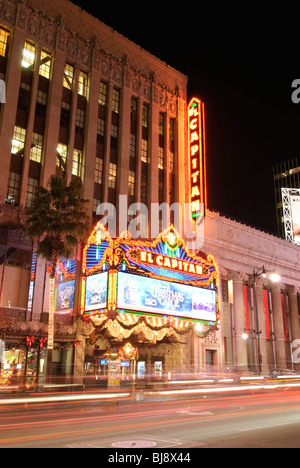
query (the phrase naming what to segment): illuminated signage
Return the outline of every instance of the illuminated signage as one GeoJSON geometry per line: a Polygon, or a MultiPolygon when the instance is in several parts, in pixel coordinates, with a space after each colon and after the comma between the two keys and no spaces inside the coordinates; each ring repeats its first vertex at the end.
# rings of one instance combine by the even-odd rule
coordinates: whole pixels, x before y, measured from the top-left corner
{"type": "Polygon", "coordinates": [[[205,153],[204,130],[204,105],[200,100],[193,98],[188,107],[189,151],[190,201],[192,219],[195,224],[199,224],[203,219],[205,215],[206,194],[205,193],[205,153]]]}
{"type": "Polygon", "coordinates": [[[145,241],[134,241],[128,235],[126,238],[118,240],[118,247],[122,253],[120,257],[125,263],[129,269],[137,269],[144,272],[148,275],[156,278],[187,282],[195,286],[204,287],[210,287],[211,283],[218,284],[218,275],[217,266],[213,257],[210,254],[206,259],[191,253],[187,249],[184,241],[173,226],[171,226],[160,234],[156,240],[152,242],[145,241]]]}
{"type": "Polygon", "coordinates": [[[56,312],[64,313],[68,313],[73,312],[74,302],[75,285],[75,281],[74,280],[66,283],[62,283],[58,285],[56,293],[56,312]]]}
{"type": "Polygon", "coordinates": [[[204,321],[209,322],[216,322],[216,293],[214,290],[199,288],[187,285],[165,281],[119,272],[118,275],[118,298],[117,307],[124,310],[137,311],[153,314],[174,316],[187,319],[204,321]]]}
{"type": "Polygon", "coordinates": [[[155,265],[161,267],[179,271],[183,272],[196,274],[202,276],[203,274],[203,266],[201,265],[171,257],[153,253],[148,251],[140,250],[138,253],[141,263],[146,263],[149,265],[155,265]]]}
{"type": "Polygon", "coordinates": [[[86,284],[85,307],[86,312],[95,310],[104,309],[107,307],[108,282],[108,273],[102,273],[88,277],[87,278],[86,284]]]}
{"type": "Polygon", "coordinates": [[[300,246],[300,189],[282,188],[283,209],[284,217],[286,240],[300,246]]]}
{"type": "Polygon", "coordinates": [[[197,320],[209,323],[216,323],[216,290],[218,283],[218,268],[212,255],[203,258],[188,251],[184,241],[173,226],[170,226],[154,240],[149,241],[133,240],[128,231],[115,240],[110,239],[108,233],[96,239],[97,229],[93,231],[93,236],[86,247],[85,268],[90,274],[85,274],[82,279],[80,307],[81,313],[97,314],[101,311],[116,313],[125,309],[132,313],[179,317],[188,320],[197,320]],[[95,247],[99,249],[99,255],[97,259],[95,247]],[[108,246],[102,244],[109,239],[108,246]],[[91,258],[90,267],[87,266],[91,258]]]}

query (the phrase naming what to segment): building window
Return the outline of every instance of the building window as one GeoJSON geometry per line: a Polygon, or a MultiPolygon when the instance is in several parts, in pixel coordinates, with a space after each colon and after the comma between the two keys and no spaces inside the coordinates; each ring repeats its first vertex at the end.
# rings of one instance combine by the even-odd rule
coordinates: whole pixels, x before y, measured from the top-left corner
{"type": "Polygon", "coordinates": [[[30,159],[38,163],[41,163],[42,159],[43,138],[43,136],[36,133],[33,133],[32,145],[30,153],[30,159]]]}
{"type": "Polygon", "coordinates": [[[116,164],[110,163],[109,168],[109,174],[108,187],[112,189],[116,189],[117,168],[116,164]]]}
{"type": "Polygon", "coordinates": [[[76,125],[75,123],[76,129],[76,133],[83,134],[85,122],[85,111],[78,108],[77,107],[76,118],[76,125]]]}
{"type": "Polygon", "coordinates": [[[40,60],[39,74],[47,79],[50,79],[51,65],[51,55],[48,53],[42,50],[40,60]]]}
{"type": "Polygon", "coordinates": [[[68,149],[67,145],[66,145],[59,143],[58,142],[57,149],[57,167],[61,168],[65,171],[66,171],[67,161],[67,157],[68,149]]]}
{"type": "Polygon", "coordinates": [[[164,136],[164,114],[160,113],[159,116],[159,134],[160,136],[164,136]]]}
{"type": "Polygon", "coordinates": [[[118,137],[118,126],[112,124],[111,127],[111,134],[112,138],[113,138],[117,139],[118,137]]]}
{"type": "Polygon", "coordinates": [[[78,94],[86,98],[88,97],[88,76],[86,73],[82,72],[80,72],[79,75],[79,79],[78,94]]]}
{"type": "Polygon", "coordinates": [[[95,182],[101,185],[102,185],[103,179],[103,160],[99,158],[96,157],[95,175],[95,182]]]}
{"type": "Polygon", "coordinates": [[[25,83],[21,82],[19,91],[18,102],[18,109],[28,112],[30,103],[31,86],[25,83]]]}
{"type": "Polygon", "coordinates": [[[131,158],[135,159],[136,157],[136,135],[130,134],[130,145],[129,154],[131,158]]]}
{"type": "Polygon", "coordinates": [[[63,86],[67,89],[72,90],[73,88],[74,70],[73,66],[66,64],[65,67],[64,71],[63,86]]]}
{"type": "Polygon", "coordinates": [[[111,148],[117,149],[118,147],[118,126],[112,124],[111,127],[111,148]]]}
{"type": "Polygon", "coordinates": [[[141,155],[141,161],[145,163],[148,163],[148,141],[143,139],[142,138],[141,155]]]}
{"type": "Polygon", "coordinates": [[[14,129],[14,133],[12,142],[12,146],[11,153],[17,155],[22,156],[24,155],[24,151],[26,135],[26,129],[24,129],[20,127],[15,127],[14,129]]]}
{"type": "Polygon", "coordinates": [[[69,103],[63,102],[62,103],[61,113],[60,120],[60,126],[63,128],[67,128],[69,127],[70,117],[71,106],[69,103]]]}
{"type": "Polygon", "coordinates": [[[147,105],[143,105],[142,118],[142,125],[144,128],[148,128],[148,107],[147,105]]]}
{"type": "Polygon", "coordinates": [[[8,193],[6,201],[9,203],[13,204],[17,204],[19,202],[20,188],[21,176],[22,175],[11,172],[10,175],[8,187],[8,193]]]}
{"type": "Polygon", "coordinates": [[[162,170],[164,170],[164,148],[159,147],[158,160],[158,168],[162,170]]]}
{"type": "Polygon", "coordinates": [[[114,89],[113,88],[112,105],[112,111],[116,113],[117,114],[119,114],[120,100],[120,92],[118,90],[114,89]]]}
{"type": "Polygon", "coordinates": [[[35,61],[36,54],[36,50],[35,46],[27,42],[26,41],[24,47],[23,52],[22,63],[22,67],[28,69],[33,69],[35,61]]]}
{"type": "Polygon", "coordinates": [[[93,202],[93,213],[96,213],[97,211],[98,206],[101,204],[101,200],[95,199],[94,197],[93,202]]]}
{"type": "Polygon", "coordinates": [[[174,174],[174,153],[170,151],[169,154],[169,164],[170,174],[174,174]]]}
{"type": "Polygon", "coordinates": [[[83,156],[82,151],[75,149],[74,150],[73,154],[72,171],[72,175],[79,177],[82,177],[83,169],[83,156]]]}
{"type": "Polygon", "coordinates": [[[99,118],[98,117],[97,128],[97,135],[104,137],[105,135],[105,121],[103,119],[99,118]]]}
{"type": "Polygon", "coordinates": [[[131,171],[129,171],[128,184],[128,195],[134,197],[135,195],[135,172],[131,171]]]}
{"type": "Polygon", "coordinates": [[[107,96],[108,88],[106,83],[100,82],[99,99],[99,104],[105,107],[106,107],[107,103],[107,96]]]}
{"type": "Polygon", "coordinates": [[[7,47],[9,36],[9,32],[1,28],[0,27],[0,56],[5,57],[6,57],[7,47]]]}
{"type": "Polygon", "coordinates": [[[136,117],[137,111],[137,99],[133,98],[131,100],[131,120],[136,117]]]}
{"type": "Polygon", "coordinates": [[[32,204],[36,194],[37,189],[39,185],[39,181],[34,179],[29,178],[28,181],[28,186],[26,204],[26,208],[31,208],[32,204]]]}
{"type": "Polygon", "coordinates": [[[38,90],[37,97],[36,110],[36,114],[38,117],[45,118],[46,114],[47,102],[48,98],[48,94],[40,90],[38,90]]]}

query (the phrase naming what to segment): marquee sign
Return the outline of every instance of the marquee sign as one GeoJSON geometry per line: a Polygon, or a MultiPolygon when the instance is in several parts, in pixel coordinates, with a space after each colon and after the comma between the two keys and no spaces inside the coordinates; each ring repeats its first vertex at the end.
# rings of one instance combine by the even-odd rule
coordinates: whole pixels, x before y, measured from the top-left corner
{"type": "Polygon", "coordinates": [[[200,321],[212,324],[217,321],[216,300],[216,292],[218,284],[218,270],[213,256],[209,255],[205,258],[190,253],[175,228],[171,226],[163,232],[153,241],[133,240],[129,232],[124,232],[118,239],[111,239],[104,227],[99,223],[93,231],[84,250],[83,261],[83,274],[81,286],[81,314],[87,313],[94,315],[104,314],[108,312],[118,313],[126,311],[133,314],[169,316],[179,317],[185,320],[200,321]]]}
{"type": "Polygon", "coordinates": [[[151,277],[169,281],[173,280],[202,287],[210,287],[212,283],[216,286],[218,282],[218,278],[217,267],[214,258],[210,255],[205,259],[189,252],[184,241],[173,226],[171,226],[160,234],[156,240],[152,242],[135,241],[128,237],[118,240],[118,246],[121,251],[120,255],[124,258],[129,268],[135,270],[142,272],[151,277]]]}
{"type": "Polygon", "coordinates": [[[191,217],[194,224],[197,225],[203,221],[205,214],[206,198],[205,175],[205,160],[204,109],[204,104],[196,98],[193,98],[188,107],[188,125],[189,147],[189,175],[190,181],[189,194],[191,210],[191,217]]]}

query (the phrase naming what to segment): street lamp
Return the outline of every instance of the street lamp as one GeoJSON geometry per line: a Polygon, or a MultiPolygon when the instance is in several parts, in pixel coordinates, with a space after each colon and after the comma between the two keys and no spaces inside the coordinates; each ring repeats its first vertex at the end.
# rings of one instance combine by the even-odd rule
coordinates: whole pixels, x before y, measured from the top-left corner
{"type": "MultiPolygon", "coordinates": [[[[259,325],[259,317],[257,299],[257,284],[256,279],[261,276],[266,279],[267,278],[276,283],[280,281],[280,276],[276,272],[272,271],[267,272],[264,266],[257,270],[253,269],[254,289],[254,302],[256,322],[256,330],[251,330],[257,337],[257,344],[258,366],[258,373],[260,377],[262,370],[262,358],[261,349],[260,336],[262,332],[259,325]]],[[[246,330],[245,333],[246,336],[246,330]]]]}

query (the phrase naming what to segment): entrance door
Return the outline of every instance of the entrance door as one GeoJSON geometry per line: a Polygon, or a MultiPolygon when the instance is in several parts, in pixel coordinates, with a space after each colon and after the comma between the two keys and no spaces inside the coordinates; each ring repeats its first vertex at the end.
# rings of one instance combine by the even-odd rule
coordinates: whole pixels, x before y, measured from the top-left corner
{"type": "Polygon", "coordinates": [[[215,360],[217,351],[215,350],[206,350],[206,367],[208,371],[212,371],[215,365],[216,365],[216,361],[215,360]]]}

